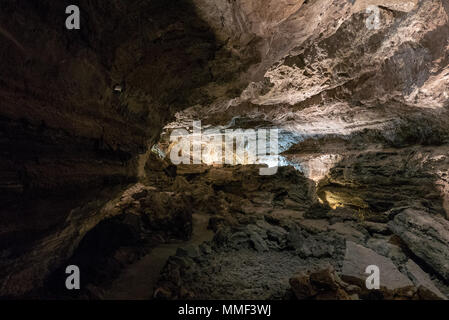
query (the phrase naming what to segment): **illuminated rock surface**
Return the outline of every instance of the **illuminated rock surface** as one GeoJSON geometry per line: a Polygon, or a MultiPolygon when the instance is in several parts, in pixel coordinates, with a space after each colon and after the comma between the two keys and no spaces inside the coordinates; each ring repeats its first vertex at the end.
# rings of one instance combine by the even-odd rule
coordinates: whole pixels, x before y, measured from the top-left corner
{"type": "MultiPolygon", "coordinates": [[[[377,298],[340,283],[348,240],[379,256],[414,288],[411,292],[384,292],[383,298],[431,298],[449,294],[447,219],[449,215],[449,24],[447,0],[340,0],[130,1],[126,3],[79,0],[82,11],[82,30],[74,32],[63,30],[66,1],[7,1],[0,4],[1,71],[0,102],[0,201],[0,297],[36,297],[101,298],[114,296],[113,288],[123,288],[115,282],[139,261],[151,263],[146,257],[162,245],[183,244],[196,232],[191,214],[204,216],[215,237],[193,249],[181,250],[153,274],[147,297],[168,298],[308,298],[290,279],[311,283],[309,298],[377,298]],[[260,177],[256,166],[175,166],[148,149],[155,144],[168,155],[170,130],[193,125],[191,120],[201,120],[204,128],[280,128],[280,146],[283,166],[275,176],[260,177]],[[63,268],[72,261],[82,265],[88,279],[83,291],[71,297],[62,286],[63,268]],[[380,22],[378,29],[368,29],[366,7],[372,5],[379,6],[380,22]],[[330,290],[318,295],[316,277],[324,277],[330,290]]],[[[136,298],[132,288],[122,294],[136,298]]]]}

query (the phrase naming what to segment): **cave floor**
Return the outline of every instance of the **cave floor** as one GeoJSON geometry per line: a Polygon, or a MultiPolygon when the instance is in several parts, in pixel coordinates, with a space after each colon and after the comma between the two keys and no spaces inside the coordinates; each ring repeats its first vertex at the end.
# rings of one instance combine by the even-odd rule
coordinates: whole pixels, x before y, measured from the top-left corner
{"type": "Polygon", "coordinates": [[[357,190],[350,192],[341,188],[333,191],[333,197],[316,198],[322,188],[292,167],[280,167],[278,174],[271,176],[259,176],[257,166],[218,167],[198,166],[177,167],[177,175],[169,174],[160,164],[160,171],[149,171],[146,180],[129,189],[114,208],[121,213],[113,220],[126,229],[134,230],[143,239],[151,238],[151,246],[138,255],[130,254],[142,245],[141,241],[118,248],[108,259],[104,270],[116,270],[109,266],[120,265],[120,270],[99,284],[89,284],[89,298],[114,300],[181,299],[424,299],[446,298],[449,292],[445,262],[447,255],[444,243],[449,235],[449,224],[446,219],[415,203],[400,207],[395,204],[391,210],[376,212],[357,207],[362,202],[354,194],[362,195],[357,190]],[[365,284],[367,267],[378,266],[381,274],[379,291],[368,290],[365,284]],[[339,205],[332,209],[327,201],[338,197],[339,205]]]}
{"type": "Polygon", "coordinates": [[[213,232],[207,229],[209,217],[201,214],[193,214],[193,231],[191,239],[187,241],[164,244],[158,246],[152,249],[150,253],[146,255],[138,261],[128,266],[116,280],[114,280],[109,289],[106,290],[103,297],[109,300],[145,300],[152,299],[160,274],[169,257],[175,255],[178,248],[182,246],[199,245],[204,242],[212,240],[213,236],[213,232]]]}

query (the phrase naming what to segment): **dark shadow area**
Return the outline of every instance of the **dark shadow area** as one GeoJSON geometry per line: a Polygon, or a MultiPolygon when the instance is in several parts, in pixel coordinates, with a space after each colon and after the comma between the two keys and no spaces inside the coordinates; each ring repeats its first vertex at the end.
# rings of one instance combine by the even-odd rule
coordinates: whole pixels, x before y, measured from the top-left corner
{"type": "Polygon", "coordinates": [[[123,189],[126,185],[137,180],[136,157],[157,138],[163,125],[172,117],[174,112],[192,104],[210,100],[202,88],[211,82],[221,83],[233,80],[255,60],[241,60],[230,53],[216,39],[209,27],[197,14],[189,0],[166,1],[162,0],[117,2],[80,0],[77,4],[81,9],[81,30],[65,30],[65,9],[71,1],[22,1],[6,0],[0,4],[1,51],[0,68],[2,72],[0,95],[0,198],[3,204],[0,214],[0,229],[1,279],[7,281],[0,286],[0,295],[25,292],[38,285],[44,275],[58,266],[66,258],[67,251],[64,246],[53,248],[44,245],[40,242],[58,233],[74,242],[66,245],[72,247],[80,239],[76,225],[112,197],[111,188],[123,189]],[[29,270],[30,266],[43,263],[40,271],[29,270]],[[114,92],[114,86],[121,84],[122,92],[114,92]],[[71,211],[87,203],[88,209],[71,211]],[[31,258],[41,255],[42,259],[31,258]]]}

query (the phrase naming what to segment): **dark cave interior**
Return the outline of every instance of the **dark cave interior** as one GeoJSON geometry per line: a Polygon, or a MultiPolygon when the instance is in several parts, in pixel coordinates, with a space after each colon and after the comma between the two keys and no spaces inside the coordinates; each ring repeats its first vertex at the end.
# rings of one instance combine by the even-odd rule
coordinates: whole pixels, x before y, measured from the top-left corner
{"type": "Polygon", "coordinates": [[[378,300],[423,300],[446,299],[449,295],[449,0],[141,0],[115,1],[93,0],[62,1],[2,0],[0,10],[0,299],[91,299],[96,300],[141,299],[378,300]],[[265,150],[267,142],[259,143],[264,133],[269,132],[270,153],[275,136],[277,154],[252,162],[251,147],[265,150]],[[66,290],[66,267],[75,264],[82,272],[81,290],[66,290]],[[365,288],[367,266],[378,266],[382,274],[378,290],[365,288]],[[66,29],[68,5],[79,7],[80,29],[66,29]],[[231,141],[231,150],[221,149],[228,136],[237,132],[247,136],[231,141]],[[172,156],[188,151],[185,163],[175,163],[172,156]],[[202,140],[196,146],[195,123],[200,123],[202,140]],[[261,168],[271,167],[274,160],[275,174],[261,174],[261,168]],[[188,139],[174,139],[176,131],[188,133],[188,139]],[[202,158],[196,163],[195,149],[202,158]]]}

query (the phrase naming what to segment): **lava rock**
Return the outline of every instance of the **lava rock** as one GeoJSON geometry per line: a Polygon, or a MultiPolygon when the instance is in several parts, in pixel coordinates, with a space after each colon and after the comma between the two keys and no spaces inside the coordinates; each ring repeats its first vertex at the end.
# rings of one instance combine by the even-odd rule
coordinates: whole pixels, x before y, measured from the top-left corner
{"type": "Polygon", "coordinates": [[[392,232],[400,238],[414,254],[441,276],[449,282],[449,221],[440,216],[432,215],[423,211],[412,209],[407,209],[396,215],[394,219],[388,225],[392,232]]]}

